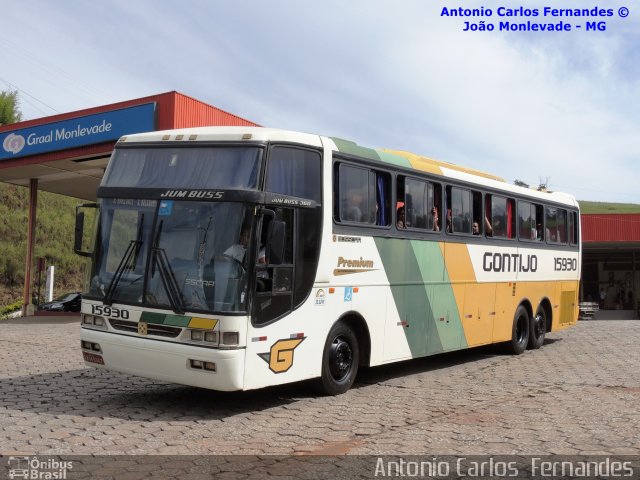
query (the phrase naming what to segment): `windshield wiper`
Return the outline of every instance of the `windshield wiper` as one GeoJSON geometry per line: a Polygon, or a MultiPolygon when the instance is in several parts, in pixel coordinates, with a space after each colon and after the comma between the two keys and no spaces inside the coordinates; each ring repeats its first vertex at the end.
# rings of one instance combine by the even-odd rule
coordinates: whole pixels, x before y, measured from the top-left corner
{"type": "Polygon", "coordinates": [[[171,267],[164,249],[159,247],[159,243],[163,225],[163,221],[161,221],[158,227],[158,229],[152,250],[152,277],[155,273],[155,266],[157,265],[161,280],[172,308],[176,314],[184,314],[185,308],[183,298],[174,273],[171,267]]]}
{"type": "Polygon", "coordinates": [[[131,240],[123,256],[120,261],[108,286],[103,301],[103,305],[112,305],[113,296],[118,285],[125,271],[134,271],[138,258],[142,241],[142,227],[144,223],[144,214],[141,214],[136,240],[131,240]]]}
{"type": "Polygon", "coordinates": [[[208,232],[213,218],[213,216],[210,216],[206,227],[204,231],[203,237],[199,246],[198,255],[198,259],[197,264],[200,274],[202,274],[202,267],[204,262],[204,258],[206,250],[206,245],[208,232]]]}

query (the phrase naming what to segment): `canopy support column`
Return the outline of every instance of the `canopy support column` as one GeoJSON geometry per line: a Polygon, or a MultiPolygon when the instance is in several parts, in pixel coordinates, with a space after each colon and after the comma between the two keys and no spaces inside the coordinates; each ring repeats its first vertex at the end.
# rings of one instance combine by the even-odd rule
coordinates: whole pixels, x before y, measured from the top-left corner
{"type": "Polygon", "coordinates": [[[34,252],[36,219],[38,182],[37,178],[30,179],[29,201],[28,224],[28,229],[27,248],[25,264],[24,290],[23,297],[23,307],[22,312],[23,316],[32,316],[35,312],[35,307],[32,302],[32,272],[34,252]]]}

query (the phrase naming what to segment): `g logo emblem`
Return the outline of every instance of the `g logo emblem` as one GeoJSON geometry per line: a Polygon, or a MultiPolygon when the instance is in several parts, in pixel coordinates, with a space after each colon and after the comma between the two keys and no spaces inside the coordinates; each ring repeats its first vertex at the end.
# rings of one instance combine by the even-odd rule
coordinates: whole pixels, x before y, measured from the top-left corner
{"type": "Polygon", "coordinates": [[[285,339],[279,340],[272,345],[269,353],[258,354],[261,358],[267,362],[271,371],[277,374],[286,372],[292,367],[294,359],[294,351],[298,346],[306,337],[301,338],[285,339]]]}

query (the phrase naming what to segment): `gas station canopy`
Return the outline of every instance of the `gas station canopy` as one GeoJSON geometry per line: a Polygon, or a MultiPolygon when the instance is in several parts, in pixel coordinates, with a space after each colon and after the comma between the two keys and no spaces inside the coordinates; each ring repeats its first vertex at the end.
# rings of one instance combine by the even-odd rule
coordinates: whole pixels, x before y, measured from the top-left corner
{"type": "Polygon", "coordinates": [[[0,126],[0,182],[4,182],[29,187],[31,180],[37,179],[38,190],[56,193],[91,201],[95,200],[97,189],[116,141],[122,135],[150,131],[213,125],[236,126],[257,126],[254,123],[182,94],[173,91],[152,96],[11,124],[0,126]]]}

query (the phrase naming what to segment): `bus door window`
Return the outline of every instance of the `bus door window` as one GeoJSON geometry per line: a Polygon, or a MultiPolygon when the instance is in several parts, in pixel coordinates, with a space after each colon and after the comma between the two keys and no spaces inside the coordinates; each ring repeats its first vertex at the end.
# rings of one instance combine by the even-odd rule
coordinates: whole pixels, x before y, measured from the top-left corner
{"type": "Polygon", "coordinates": [[[263,324],[278,318],[292,310],[292,294],[294,279],[293,255],[294,249],[294,209],[275,209],[275,216],[263,215],[262,228],[259,238],[260,243],[256,256],[255,270],[256,274],[256,293],[255,324],[263,324]]]}
{"type": "Polygon", "coordinates": [[[274,268],[279,268],[284,265],[291,265],[293,261],[293,211],[289,209],[275,209],[275,218],[267,215],[263,217],[261,232],[259,238],[255,267],[256,273],[256,278],[264,280],[258,284],[259,291],[263,291],[270,290],[274,276],[274,268]]]}

